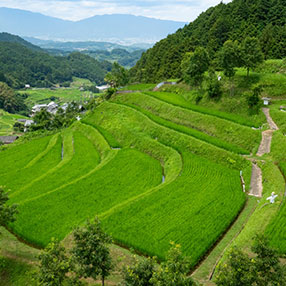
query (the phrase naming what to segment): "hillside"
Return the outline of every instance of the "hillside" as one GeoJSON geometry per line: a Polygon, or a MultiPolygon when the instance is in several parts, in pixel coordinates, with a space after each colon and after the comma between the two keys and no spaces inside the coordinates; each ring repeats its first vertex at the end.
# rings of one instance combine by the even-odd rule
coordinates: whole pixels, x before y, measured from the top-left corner
{"type": "Polygon", "coordinates": [[[156,82],[168,78],[177,78],[181,76],[180,66],[183,56],[187,52],[194,51],[195,47],[200,46],[206,47],[211,57],[214,58],[215,54],[222,46],[227,39],[242,41],[247,36],[254,36],[259,38],[264,54],[266,59],[277,58],[284,58],[286,55],[286,47],[285,36],[286,30],[285,26],[286,20],[286,6],[284,1],[276,0],[257,0],[253,1],[247,0],[234,0],[226,5],[222,3],[209,9],[203,13],[193,22],[164,39],[159,42],[145,53],[132,71],[133,75],[135,81],[156,82]]]}
{"type": "MultiPolygon", "coordinates": [[[[235,95],[230,101],[228,93],[218,102],[202,99],[199,105],[195,103],[194,90],[187,90],[186,85],[163,86],[159,91],[151,91],[155,86],[139,84],[125,88],[131,92],[114,95],[109,101],[102,102],[93,112],[89,112],[73,125],[50,135],[28,140],[21,139],[14,145],[0,152],[0,160],[7,163],[0,168],[0,184],[9,188],[10,203],[16,203],[20,206],[16,222],[11,225],[12,230],[24,240],[37,246],[46,246],[52,236],[61,240],[68,237],[74,226],[83,224],[86,219],[98,215],[106,231],[112,235],[116,244],[133,249],[142,254],[155,255],[163,260],[170,241],[181,244],[184,254],[191,256],[192,267],[204,257],[204,261],[194,274],[195,279],[205,282],[222,256],[231,246],[237,245],[248,252],[254,235],[259,231],[265,231],[271,242],[281,255],[285,254],[284,235],[285,201],[283,197],[285,189],[285,181],[277,165],[285,172],[285,136],[285,113],[279,110],[280,106],[286,104],[285,100],[274,100],[270,108],[270,114],[281,130],[273,131],[271,153],[256,155],[263,135],[269,131],[265,116],[261,111],[256,115],[247,113],[247,105],[242,98],[235,95]],[[246,195],[253,195],[253,176],[251,172],[253,164],[253,160],[262,171],[263,194],[259,198],[246,195]],[[279,195],[274,205],[267,204],[266,198],[274,191],[279,195]],[[240,176],[242,170],[247,193],[243,192],[240,176]]],[[[278,79],[266,73],[266,69],[283,68],[283,61],[266,61],[263,74],[250,74],[249,83],[263,75],[265,81],[280,82],[284,74],[278,75],[278,79]]],[[[241,70],[234,76],[237,90],[246,80],[245,70],[241,70]]],[[[22,273],[15,277],[29,281],[29,275],[22,273]]],[[[279,94],[281,86],[272,91],[279,94]]],[[[52,91],[46,90],[46,98],[52,91]]]]}
{"type": "Polygon", "coordinates": [[[62,239],[71,231],[74,225],[81,224],[88,216],[99,215],[106,229],[118,243],[134,248],[141,252],[163,259],[170,240],[182,244],[184,253],[192,256],[192,265],[196,264],[228,227],[244,205],[246,197],[242,190],[239,175],[240,170],[244,170],[246,182],[250,182],[250,163],[239,154],[249,154],[260,142],[260,132],[252,129],[229,114],[225,114],[227,119],[219,118],[215,113],[209,114],[170,104],[158,98],[152,93],[135,93],[117,96],[109,102],[104,102],[93,112],[70,128],[51,136],[33,140],[8,149],[0,154],[0,159],[6,161],[5,169],[0,168],[1,178],[0,183],[10,188],[11,203],[19,203],[19,214],[16,222],[12,227],[15,232],[29,242],[42,246],[46,245],[52,236],[62,239]]]}
{"type": "Polygon", "coordinates": [[[75,22],[50,17],[37,13],[16,9],[0,8],[0,31],[8,32],[22,36],[34,37],[48,40],[81,41],[103,41],[114,42],[123,44],[146,43],[153,43],[165,37],[169,34],[184,26],[185,22],[179,22],[155,19],[147,17],[119,14],[95,16],[75,22]]]}
{"type": "Polygon", "coordinates": [[[34,45],[18,36],[3,32],[4,33],[0,33],[0,42],[4,42],[17,43],[22,45],[32,50],[39,51],[44,51],[41,48],[36,45],[34,45]]]}
{"type": "Polygon", "coordinates": [[[75,52],[66,57],[58,56],[52,56],[45,52],[37,51],[26,47],[21,44],[10,41],[11,42],[0,42],[0,53],[1,79],[9,84],[12,88],[21,88],[25,86],[25,84],[29,84],[33,87],[49,87],[55,84],[68,83],[72,81],[72,77],[75,76],[88,79],[98,84],[103,83],[105,74],[111,69],[111,63],[105,62],[99,62],[91,57],[75,52]]]}

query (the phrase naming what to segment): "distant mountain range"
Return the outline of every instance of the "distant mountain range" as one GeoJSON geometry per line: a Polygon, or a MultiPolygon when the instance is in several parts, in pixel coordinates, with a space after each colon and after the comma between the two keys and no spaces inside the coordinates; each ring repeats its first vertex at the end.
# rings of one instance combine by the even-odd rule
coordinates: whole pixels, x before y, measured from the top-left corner
{"type": "Polygon", "coordinates": [[[131,52],[139,50],[145,50],[152,47],[152,44],[144,43],[139,43],[131,45],[122,45],[114,43],[108,42],[90,41],[70,42],[72,41],[63,42],[61,41],[43,40],[31,37],[22,37],[27,41],[31,43],[44,49],[52,49],[59,50],[67,52],[74,51],[94,51],[98,50],[111,51],[115,49],[122,49],[131,52]]]}
{"type": "Polygon", "coordinates": [[[0,8],[0,32],[6,32],[19,35],[23,37],[32,37],[45,40],[64,41],[100,41],[111,42],[121,44],[150,43],[154,43],[179,29],[183,27],[186,23],[173,21],[155,19],[146,17],[123,14],[117,14],[97,16],[74,22],[46,16],[39,13],[35,13],[23,10],[6,8],[0,8]]]}

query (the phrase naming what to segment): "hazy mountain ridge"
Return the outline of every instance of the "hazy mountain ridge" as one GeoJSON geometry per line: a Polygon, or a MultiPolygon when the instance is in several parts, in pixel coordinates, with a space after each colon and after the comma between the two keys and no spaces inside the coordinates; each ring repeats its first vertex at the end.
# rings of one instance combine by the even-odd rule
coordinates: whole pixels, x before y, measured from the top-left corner
{"type": "Polygon", "coordinates": [[[103,41],[129,44],[138,43],[153,43],[165,37],[169,34],[174,32],[185,25],[187,23],[172,21],[155,19],[141,16],[136,16],[125,14],[119,14],[95,16],[82,20],[76,22],[59,19],[32,12],[16,9],[4,8],[0,8],[0,31],[1,31],[28,37],[34,37],[47,40],[84,41],[103,41]]]}

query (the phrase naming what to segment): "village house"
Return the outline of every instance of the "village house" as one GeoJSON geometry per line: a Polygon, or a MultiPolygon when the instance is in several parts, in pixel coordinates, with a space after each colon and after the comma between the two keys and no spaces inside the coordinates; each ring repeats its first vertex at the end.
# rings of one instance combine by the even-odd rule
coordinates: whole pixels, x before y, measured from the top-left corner
{"type": "Polygon", "coordinates": [[[16,136],[0,136],[0,142],[2,142],[4,144],[10,144],[12,143],[20,137],[16,136]]]}
{"type": "Polygon", "coordinates": [[[262,98],[264,105],[269,105],[270,103],[271,98],[265,97],[262,98]]]}

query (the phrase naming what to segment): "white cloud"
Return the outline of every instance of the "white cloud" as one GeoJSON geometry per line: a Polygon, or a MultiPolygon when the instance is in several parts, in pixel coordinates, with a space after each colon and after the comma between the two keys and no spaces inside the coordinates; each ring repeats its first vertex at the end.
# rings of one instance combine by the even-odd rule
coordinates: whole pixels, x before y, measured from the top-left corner
{"type": "MultiPolygon", "coordinates": [[[[216,5],[222,1],[218,0],[205,0],[201,1],[195,0],[176,1],[164,0],[157,1],[151,0],[137,1],[117,0],[102,0],[98,1],[92,0],[41,0],[0,0],[0,6],[5,7],[22,9],[41,13],[46,15],[69,20],[78,20],[90,17],[95,15],[112,14],[130,14],[172,20],[189,22],[194,20],[199,14],[208,8],[216,5]]],[[[230,0],[225,0],[224,3],[230,2],[230,0]]]]}

